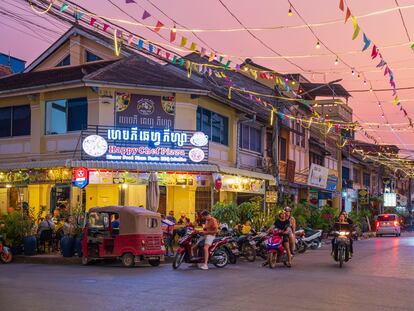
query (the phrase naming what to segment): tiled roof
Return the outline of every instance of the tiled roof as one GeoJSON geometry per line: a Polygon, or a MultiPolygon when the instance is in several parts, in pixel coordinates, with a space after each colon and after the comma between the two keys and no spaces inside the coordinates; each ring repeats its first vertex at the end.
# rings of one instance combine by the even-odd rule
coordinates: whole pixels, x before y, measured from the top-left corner
{"type": "Polygon", "coordinates": [[[139,55],[134,55],[123,59],[112,65],[85,77],[85,81],[104,82],[118,84],[127,84],[137,86],[143,86],[157,88],[185,89],[198,90],[206,90],[203,86],[195,83],[191,80],[186,78],[181,78],[167,67],[139,55]]]}
{"type": "Polygon", "coordinates": [[[83,77],[115,62],[113,61],[104,61],[91,63],[78,66],[59,67],[46,70],[23,73],[16,74],[2,78],[0,78],[0,92],[4,91],[8,91],[55,84],[66,82],[76,81],[80,82],[83,77]]]}

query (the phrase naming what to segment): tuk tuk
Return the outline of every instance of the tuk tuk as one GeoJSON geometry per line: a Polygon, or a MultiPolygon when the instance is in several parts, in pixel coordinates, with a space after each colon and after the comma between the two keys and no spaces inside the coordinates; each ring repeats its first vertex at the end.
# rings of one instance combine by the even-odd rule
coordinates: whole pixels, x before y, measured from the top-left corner
{"type": "Polygon", "coordinates": [[[132,267],[136,263],[147,260],[150,265],[157,266],[164,260],[165,246],[164,246],[160,214],[141,207],[127,206],[108,206],[91,208],[88,212],[83,233],[82,246],[82,262],[85,266],[95,260],[106,259],[120,259],[124,267],[132,267]]]}

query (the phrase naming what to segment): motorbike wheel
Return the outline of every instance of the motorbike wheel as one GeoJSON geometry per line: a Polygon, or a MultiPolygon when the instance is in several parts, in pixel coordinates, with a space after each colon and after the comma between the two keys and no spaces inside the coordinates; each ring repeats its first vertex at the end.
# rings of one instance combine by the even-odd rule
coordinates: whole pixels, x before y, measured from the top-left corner
{"type": "Polygon", "coordinates": [[[9,254],[1,253],[0,256],[0,261],[7,264],[8,263],[10,263],[12,261],[13,257],[11,252],[7,253],[9,254]]]}
{"type": "Polygon", "coordinates": [[[249,244],[245,244],[243,247],[243,254],[246,259],[250,262],[254,262],[256,259],[256,252],[255,248],[251,245],[249,244]]]}
{"type": "Polygon", "coordinates": [[[298,253],[305,253],[307,249],[307,245],[302,241],[298,241],[296,245],[296,249],[298,253]]]}
{"type": "Polygon", "coordinates": [[[276,267],[277,261],[277,253],[274,252],[270,252],[268,255],[268,262],[269,268],[273,269],[274,268],[276,267]]]}
{"type": "Polygon", "coordinates": [[[222,249],[219,249],[215,251],[212,256],[214,258],[214,262],[213,263],[217,268],[221,268],[225,267],[228,263],[229,261],[229,257],[226,251],[222,249]]]}
{"type": "Polygon", "coordinates": [[[321,247],[321,241],[319,237],[318,239],[315,243],[311,245],[311,249],[314,250],[315,250],[321,247]]]}
{"type": "Polygon", "coordinates": [[[343,266],[344,259],[345,255],[344,251],[345,253],[345,251],[342,247],[339,251],[339,267],[342,268],[343,266]]]}
{"type": "Polygon", "coordinates": [[[121,259],[121,260],[124,267],[128,267],[129,268],[134,266],[135,265],[134,258],[133,254],[129,253],[124,253],[121,259]]]}
{"type": "Polygon", "coordinates": [[[178,269],[182,263],[184,259],[185,255],[185,253],[179,253],[177,252],[174,259],[172,266],[173,266],[173,269],[178,269]]]}
{"type": "Polygon", "coordinates": [[[82,265],[88,265],[92,262],[91,261],[88,257],[84,256],[82,256],[82,265]]]}

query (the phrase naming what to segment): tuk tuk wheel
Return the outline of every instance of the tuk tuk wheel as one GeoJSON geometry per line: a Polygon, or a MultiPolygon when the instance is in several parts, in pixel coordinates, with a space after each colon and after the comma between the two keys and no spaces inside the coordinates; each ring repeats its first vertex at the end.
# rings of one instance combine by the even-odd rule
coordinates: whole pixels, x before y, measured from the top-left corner
{"type": "Polygon", "coordinates": [[[83,256],[82,259],[82,265],[86,265],[90,264],[91,261],[85,256],[83,256]]]}
{"type": "Polygon", "coordinates": [[[134,256],[130,253],[126,253],[122,256],[121,260],[124,267],[133,267],[135,263],[134,260],[134,256]]]}
{"type": "Polygon", "coordinates": [[[152,259],[154,260],[150,260],[148,261],[151,266],[155,267],[160,265],[160,260],[158,259],[152,259]]]}

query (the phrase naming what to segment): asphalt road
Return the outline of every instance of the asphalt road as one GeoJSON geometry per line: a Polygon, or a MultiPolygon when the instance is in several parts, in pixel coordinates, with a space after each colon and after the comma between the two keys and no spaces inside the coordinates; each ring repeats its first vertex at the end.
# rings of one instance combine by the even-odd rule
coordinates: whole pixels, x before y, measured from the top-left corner
{"type": "Polygon", "coordinates": [[[337,265],[330,256],[329,246],[297,256],[291,269],[280,266],[273,270],[261,266],[261,260],[254,263],[243,262],[221,269],[212,267],[208,272],[186,266],[174,272],[169,264],[158,267],[141,266],[128,269],[116,265],[102,264],[93,266],[16,264],[0,265],[0,310],[60,310],[158,310],[334,310],[414,310],[414,235],[399,238],[391,237],[378,238],[355,242],[355,257],[341,269],[337,265]]]}

